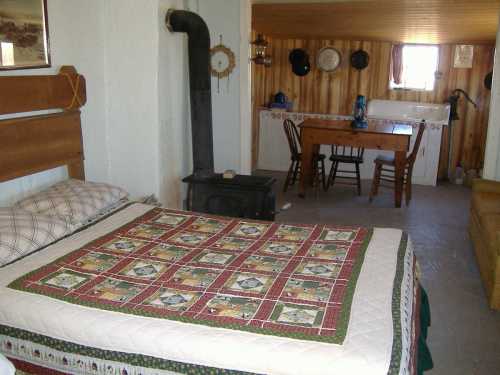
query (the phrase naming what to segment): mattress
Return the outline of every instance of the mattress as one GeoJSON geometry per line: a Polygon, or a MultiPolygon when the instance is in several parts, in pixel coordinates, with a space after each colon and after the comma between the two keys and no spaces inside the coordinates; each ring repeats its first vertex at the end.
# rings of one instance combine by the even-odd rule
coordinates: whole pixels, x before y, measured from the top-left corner
{"type": "MultiPolygon", "coordinates": [[[[415,262],[411,244],[405,233],[397,229],[335,228],[323,225],[304,226],[262,223],[216,218],[179,211],[164,210],[141,204],[133,204],[105,219],[9,266],[0,269],[0,351],[9,357],[66,373],[87,374],[134,374],[211,373],[318,374],[356,373],[369,374],[409,374],[414,372],[416,299],[415,262]],[[287,270],[290,275],[302,274],[302,279],[312,282],[315,276],[306,275],[301,265],[312,253],[305,251],[332,238],[332,243],[359,242],[351,267],[340,266],[327,301],[317,300],[308,303],[309,308],[325,306],[321,323],[272,319],[278,305],[282,301],[281,314],[287,306],[298,307],[293,302],[294,295],[273,298],[271,292],[278,282],[273,279],[259,306],[272,300],[275,306],[266,319],[257,316],[261,311],[247,313],[251,316],[242,323],[240,319],[235,319],[232,310],[222,319],[194,319],[222,309],[207,304],[194,315],[191,310],[196,304],[184,311],[159,313],[157,308],[136,308],[128,305],[136,300],[115,300],[115,291],[106,290],[98,296],[107,296],[107,304],[86,296],[79,297],[71,293],[51,293],[51,281],[68,258],[81,256],[81,250],[115,241],[114,236],[153,236],[143,242],[159,242],[159,236],[165,236],[165,243],[182,240],[191,241],[193,224],[201,221],[206,224],[194,228],[197,234],[210,233],[198,243],[185,243],[185,248],[196,250],[198,262],[206,249],[225,238],[240,239],[254,235],[250,229],[262,225],[269,237],[261,237],[248,249],[249,255],[262,261],[266,254],[257,254],[264,245],[276,240],[276,233],[295,233],[286,238],[298,248],[295,255],[277,277],[287,270]],[[179,224],[179,230],[148,232],[143,225],[150,220],[163,230],[179,224]],[[330,304],[338,314],[335,324],[326,322],[330,304]],[[343,295],[342,305],[333,300],[336,289],[343,295]],[[292,237],[303,229],[308,231],[308,237],[292,237]],[[210,219],[222,225],[220,230],[210,219]],[[172,217],[185,218],[176,222],[172,217]],[[168,216],[168,220],[163,221],[157,219],[168,216]]],[[[221,297],[259,300],[248,295],[256,285],[240,284],[246,287],[241,290],[223,290],[210,300],[221,297]]],[[[117,267],[126,261],[122,258],[116,266],[123,281],[127,281],[129,267],[117,267]]],[[[251,280],[263,289],[267,279],[251,280]]],[[[147,291],[157,285],[153,283],[142,288],[147,291]]],[[[141,265],[143,276],[147,267],[141,265]]]]}

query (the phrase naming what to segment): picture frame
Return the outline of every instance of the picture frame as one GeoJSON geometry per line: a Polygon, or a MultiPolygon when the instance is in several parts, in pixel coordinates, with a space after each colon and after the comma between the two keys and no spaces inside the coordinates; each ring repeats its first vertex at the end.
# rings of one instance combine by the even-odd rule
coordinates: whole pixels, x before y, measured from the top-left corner
{"type": "Polygon", "coordinates": [[[455,48],[454,59],[454,63],[453,68],[472,68],[473,64],[474,50],[474,45],[456,45],[455,48]]]}
{"type": "Polygon", "coordinates": [[[11,70],[46,68],[51,66],[48,20],[47,11],[47,0],[0,0],[0,71],[11,70]]]}

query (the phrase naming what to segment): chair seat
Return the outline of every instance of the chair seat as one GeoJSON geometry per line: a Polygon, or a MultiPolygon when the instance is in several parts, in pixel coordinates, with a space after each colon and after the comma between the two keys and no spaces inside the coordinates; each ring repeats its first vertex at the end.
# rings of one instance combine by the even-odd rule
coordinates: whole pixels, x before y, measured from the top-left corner
{"type": "Polygon", "coordinates": [[[363,163],[363,157],[354,156],[344,155],[338,155],[332,154],[328,160],[336,162],[335,161],[343,163],[363,163]]]}
{"type": "MultiPolygon", "coordinates": [[[[318,161],[325,160],[326,156],[323,154],[313,154],[313,156],[314,160],[318,161]]],[[[302,153],[300,153],[296,155],[292,155],[291,158],[292,161],[298,161],[302,160],[302,153]]]]}

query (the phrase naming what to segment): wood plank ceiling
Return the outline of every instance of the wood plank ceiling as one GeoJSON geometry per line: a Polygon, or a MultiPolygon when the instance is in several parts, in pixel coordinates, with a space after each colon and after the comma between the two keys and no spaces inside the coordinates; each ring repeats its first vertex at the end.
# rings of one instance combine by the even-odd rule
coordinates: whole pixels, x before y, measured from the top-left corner
{"type": "Polygon", "coordinates": [[[311,38],[329,38],[357,40],[371,40],[413,43],[431,43],[435,44],[472,43],[477,44],[492,43],[496,38],[500,6],[500,0],[365,0],[347,1],[278,3],[272,0],[257,0],[253,6],[253,29],[258,32],[278,37],[311,38]]]}

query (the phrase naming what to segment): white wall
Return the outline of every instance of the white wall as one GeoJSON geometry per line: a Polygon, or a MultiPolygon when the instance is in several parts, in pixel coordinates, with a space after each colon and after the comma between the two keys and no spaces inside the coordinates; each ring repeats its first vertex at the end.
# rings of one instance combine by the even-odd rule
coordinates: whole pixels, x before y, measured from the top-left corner
{"type": "MultiPolygon", "coordinates": [[[[99,0],[48,0],[49,33],[51,49],[52,68],[46,69],[21,70],[10,72],[0,72],[1,75],[52,74],[57,73],[61,65],[75,65],[80,73],[86,77],[88,102],[82,109],[82,126],[86,158],[85,163],[86,172],[88,180],[95,180],[106,181],[108,172],[108,166],[106,148],[106,132],[104,110],[106,104],[104,90],[104,54],[103,31],[104,23],[103,2],[99,0]]],[[[0,184],[0,205],[7,205],[32,191],[67,177],[66,171],[61,168],[55,170],[6,182],[0,184]]]]}
{"type": "Polygon", "coordinates": [[[160,175],[159,200],[169,207],[182,207],[182,202],[185,196],[186,186],[181,182],[182,178],[190,174],[192,170],[191,130],[190,119],[189,93],[188,80],[188,69],[187,38],[185,34],[167,32],[165,24],[165,16],[168,9],[172,7],[176,9],[188,9],[184,1],[161,0],[159,10],[159,26],[160,30],[159,45],[159,89],[157,98],[159,109],[159,163],[160,175]]]}
{"type": "MultiPolygon", "coordinates": [[[[213,80],[214,153],[216,170],[221,171],[229,168],[249,173],[250,168],[250,120],[248,58],[248,39],[250,35],[250,7],[246,0],[146,0],[142,1],[128,0],[48,0],[49,23],[53,68],[45,70],[19,71],[5,74],[53,74],[63,65],[73,64],[86,77],[88,102],[82,109],[82,123],[86,158],[85,165],[88,179],[109,182],[124,187],[135,197],[155,194],[161,202],[171,207],[181,207],[186,188],[180,179],[192,172],[191,138],[187,62],[187,36],[183,33],[170,33],[165,26],[165,13],[169,8],[197,10],[209,25],[213,46],[219,42],[219,34],[223,34],[223,42],[233,50],[236,56],[236,68],[229,80],[220,81],[221,93],[216,92],[217,80],[213,80]],[[245,123],[243,132],[240,123],[245,123]]],[[[0,203],[7,204],[29,191],[66,177],[65,171],[59,170],[0,184],[0,203]]]]}
{"type": "Polygon", "coordinates": [[[108,0],[105,4],[106,25],[105,32],[105,79],[107,99],[106,118],[108,129],[107,139],[109,164],[109,181],[116,185],[126,187],[132,196],[139,196],[153,193],[158,195],[158,118],[158,103],[156,99],[158,92],[158,1],[108,0]]]}
{"type": "Polygon", "coordinates": [[[489,179],[500,181],[500,26],[497,34],[495,54],[494,58],[493,79],[491,93],[490,110],[488,124],[483,177],[489,179]]]}
{"type": "Polygon", "coordinates": [[[249,42],[251,34],[250,26],[251,10],[251,3],[246,0],[199,0],[190,2],[191,10],[197,12],[205,21],[210,31],[211,47],[219,44],[221,34],[223,44],[231,49],[235,55],[236,66],[229,78],[222,79],[219,83],[219,93],[217,89],[217,77],[212,77],[212,103],[215,171],[221,172],[227,169],[232,169],[242,173],[250,173],[251,163],[251,116],[250,103],[249,42]]]}

